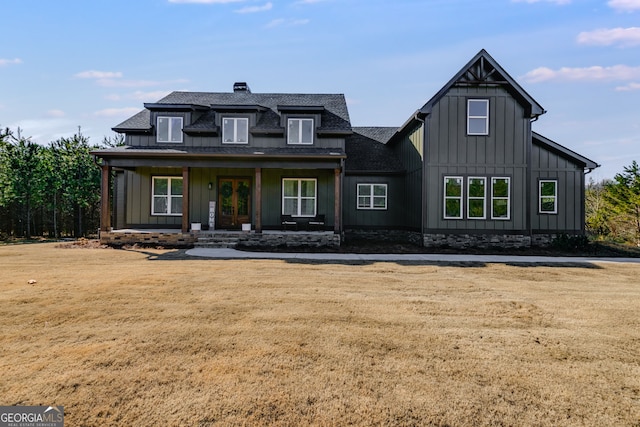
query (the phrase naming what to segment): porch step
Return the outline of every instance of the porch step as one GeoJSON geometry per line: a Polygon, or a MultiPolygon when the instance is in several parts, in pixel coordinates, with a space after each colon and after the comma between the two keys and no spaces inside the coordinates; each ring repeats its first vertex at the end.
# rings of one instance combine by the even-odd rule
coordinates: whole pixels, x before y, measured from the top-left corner
{"type": "Polygon", "coordinates": [[[240,238],[239,233],[214,233],[212,234],[204,234],[198,237],[197,241],[194,244],[195,247],[204,248],[234,248],[238,245],[240,238]]]}

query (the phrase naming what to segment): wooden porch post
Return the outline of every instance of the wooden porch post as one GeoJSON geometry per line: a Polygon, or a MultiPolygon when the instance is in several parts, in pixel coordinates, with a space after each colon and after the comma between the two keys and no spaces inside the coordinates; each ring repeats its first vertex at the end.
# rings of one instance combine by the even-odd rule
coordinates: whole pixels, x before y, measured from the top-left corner
{"type": "Polygon", "coordinates": [[[341,208],[340,204],[341,200],[341,169],[337,167],[334,171],[335,175],[334,184],[334,233],[340,234],[341,230],[341,208]]]}
{"type": "Polygon", "coordinates": [[[185,233],[189,231],[189,167],[183,167],[182,171],[183,183],[182,206],[182,232],[185,233]]]}
{"type": "Polygon", "coordinates": [[[101,167],[101,216],[100,223],[101,225],[100,230],[106,232],[110,230],[111,226],[110,197],[110,185],[111,167],[104,163],[101,167]]]}
{"type": "Polygon", "coordinates": [[[261,173],[261,168],[256,168],[255,171],[256,199],[255,202],[255,233],[262,233],[261,209],[262,205],[262,196],[261,173]]]}

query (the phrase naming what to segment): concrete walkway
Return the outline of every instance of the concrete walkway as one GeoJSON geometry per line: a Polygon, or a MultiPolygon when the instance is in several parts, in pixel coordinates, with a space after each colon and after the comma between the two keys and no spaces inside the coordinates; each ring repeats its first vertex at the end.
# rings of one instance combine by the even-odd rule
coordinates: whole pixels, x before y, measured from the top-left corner
{"type": "Polygon", "coordinates": [[[640,263],[640,258],[577,257],[520,256],[498,255],[432,254],[366,254],[344,253],[282,253],[241,251],[233,249],[219,248],[195,248],[186,251],[187,255],[191,256],[218,259],[265,259],[338,262],[390,262],[427,263],[442,262],[463,263],[467,262],[476,263],[539,264],[564,264],[613,263],[640,263]]]}

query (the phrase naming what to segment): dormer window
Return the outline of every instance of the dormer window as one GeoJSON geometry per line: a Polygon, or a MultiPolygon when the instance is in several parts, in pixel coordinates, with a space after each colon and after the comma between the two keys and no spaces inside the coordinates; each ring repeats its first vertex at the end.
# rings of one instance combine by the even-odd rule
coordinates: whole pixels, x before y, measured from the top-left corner
{"type": "Polygon", "coordinates": [[[309,118],[288,118],[288,144],[305,144],[309,145],[313,144],[314,120],[309,118]]]}
{"type": "Polygon", "coordinates": [[[248,118],[223,118],[222,131],[222,142],[225,143],[248,144],[248,128],[249,122],[248,118]]]}
{"type": "Polygon", "coordinates": [[[182,131],[183,125],[183,117],[174,117],[158,116],[157,121],[157,142],[164,143],[182,143],[183,141],[182,131]]]}
{"type": "Polygon", "coordinates": [[[468,99],[467,120],[467,135],[489,135],[489,100],[485,99],[468,99]]]}

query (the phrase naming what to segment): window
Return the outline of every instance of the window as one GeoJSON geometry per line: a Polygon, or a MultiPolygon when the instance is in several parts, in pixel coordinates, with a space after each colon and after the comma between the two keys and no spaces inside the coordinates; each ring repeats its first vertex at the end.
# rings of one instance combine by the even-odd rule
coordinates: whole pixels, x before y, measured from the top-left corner
{"type": "Polygon", "coordinates": [[[153,177],[152,184],[152,215],[182,215],[182,203],[183,181],[181,177],[153,177]]]}
{"type": "Polygon", "coordinates": [[[165,117],[159,116],[157,119],[157,142],[174,143],[182,143],[183,139],[182,137],[183,117],[165,117]]]}
{"type": "Polygon", "coordinates": [[[282,183],[283,187],[282,214],[295,216],[312,217],[316,215],[316,203],[317,197],[316,195],[317,179],[283,179],[282,183]]]}
{"type": "Polygon", "coordinates": [[[357,209],[376,209],[383,210],[387,208],[387,184],[357,184],[357,209]]]}
{"type": "Polygon", "coordinates": [[[510,178],[506,177],[493,177],[491,183],[491,219],[510,219],[510,178]]]}
{"type": "Polygon", "coordinates": [[[463,196],[462,191],[463,177],[444,177],[444,219],[462,219],[462,198],[463,196]]]}
{"type": "Polygon", "coordinates": [[[467,120],[467,135],[488,135],[489,131],[489,100],[483,99],[468,99],[467,120]]]}
{"type": "Polygon", "coordinates": [[[229,143],[248,144],[248,118],[224,118],[223,121],[222,132],[223,136],[222,143],[229,143]]]}
{"type": "Polygon", "coordinates": [[[313,144],[314,119],[298,119],[288,119],[288,144],[313,144]]]}
{"type": "Polygon", "coordinates": [[[557,214],[557,180],[539,180],[539,213],[546,214],[557,214]]]}
{"type": "Polygon", "coordinates": [[[486,178],[482,177],[469,177],[467,183],[468,188],[467,195],[467,218],[472,219],[486,219],[486,178]]]}

